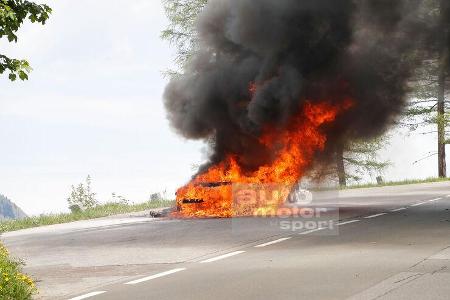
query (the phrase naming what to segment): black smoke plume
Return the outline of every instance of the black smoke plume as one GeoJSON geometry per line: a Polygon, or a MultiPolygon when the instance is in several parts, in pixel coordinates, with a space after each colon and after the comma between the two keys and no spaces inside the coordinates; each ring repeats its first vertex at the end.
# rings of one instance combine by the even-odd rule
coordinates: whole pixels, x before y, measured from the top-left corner
{"type": "Polygon", "coordinates": [[[225,154],[232,153],[239,157],[239,163],[245,170],[253,170],[273,158],[257,140],[262,128],[268,125],[282,128],[290,117],[297,113],[305,101],[326,101],[339,103],[348,98],[354,99],[354,107],[341,116],[334,125],[327,128],[329,137],[327,149],[331,151],[336,143],[357,138],[370,138],[382,133],[394,122],[404,107],[408,90],[408,82],[419,61],[412,58],[427,43],[425,39],[433,39],[433,28],[427,27],[419,16],[423,9],[420,0],[210,0],[196,22],[200,45],[183,75],[171,80],[166,89],[164,98],[169,120],[175,129],[186,138],[206,140],[211,146],[210,165],[222,160],[225,154]],[[249,87],[254,82],[258,87],[255,93],[250,92],[249,87]]]}

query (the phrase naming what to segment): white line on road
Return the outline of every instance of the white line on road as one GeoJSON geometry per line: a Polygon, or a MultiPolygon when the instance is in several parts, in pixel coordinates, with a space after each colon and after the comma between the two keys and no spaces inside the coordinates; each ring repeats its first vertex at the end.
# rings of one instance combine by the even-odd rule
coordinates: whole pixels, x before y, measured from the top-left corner
{"type": "Polygon", "coordinates": [[[260,248],[275,244],[291,239],[291,237],[287,237],[285,238],[281,238],[273,241],[258,245],[254,246],[256,248],[260,248]]]}
{"type": "Polygon", "coordinates": [[[428,200],[428,202],[433,202],[438,201],[443,199],[441,198],[436,198],[434,199],[428,200]]]}
{"type": "Polygon", "coordinates": [[[403,208],[399,208],[391,210],[391,212],[395,212],[402,211],[408,209],[405,207],[401,207],[403,208]]]}
{"type": "Polygon", "coordinates": [[[96,291],[98,292],[93,292],[83,295],[69,299],[70,300],[80,300],[89,298],[95,296],[105,293],[107,292],[105,291],[96,291]]]}
{"type": "Polygon", "coordinates": [[[301,235],[305,235],[316,232],[326,229],[323,227],[322,228],[312,229],[314,230],[310,230],[303,232],[298,233],[301,235]]]}
{"type": "Polygon", "coordinates": [[[409,206],[414,207],[415,207],[423,205],[427,203],[428,202],[419,202],[421,203],[417,203],[409,206]]]}
{"type": "Polygon", "coordinates": [[[160,273],[150,276],[139,279],[125,283],[127,285],[134,285],[140,283],[158,278],[172,274],[182,271],[186,270],[186,268],[177,268],[164,272],[160,273]]]}
{"type": "Polygon", "coordinates": [[[236,251],[227,254],[212,258],[199,262],[202,263],[209,263],[213,262],[227,258],[244,253],[246,251],[236,251]]]}
{"type": "Polygon", "coordinates": [[[366,219],[370,219],[382,216],[388,214],[386,213],[381,213],[377,214],[364,217],[366,219]]]}
{"type": "Polygon", "coordinates": [[[347,221],[338,223],[335,225],[340,226],[350,224],[358,222],[360,222],[360,220],[358,219],[354,219],[356,220],[347,221]]]}

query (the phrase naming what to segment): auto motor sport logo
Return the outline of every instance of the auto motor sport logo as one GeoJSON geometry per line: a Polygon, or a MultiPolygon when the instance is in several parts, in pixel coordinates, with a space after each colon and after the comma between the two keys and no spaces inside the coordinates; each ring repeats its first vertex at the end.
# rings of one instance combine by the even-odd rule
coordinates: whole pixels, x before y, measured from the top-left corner
{"type": "Polygon", "coordinates": [[[333,220],[327,220],[329,209],[322,207],[317,207],[313,205],[313,193],[308,190],[285,184],[243,184],[235,183],[232,188],[233,204],[233,209],[236,216],[244,216],[265,217],[277,220],[277,225],[283,230],[295,231],[304,230],[312,230],[322,228],[334,229],[333,220]]]}

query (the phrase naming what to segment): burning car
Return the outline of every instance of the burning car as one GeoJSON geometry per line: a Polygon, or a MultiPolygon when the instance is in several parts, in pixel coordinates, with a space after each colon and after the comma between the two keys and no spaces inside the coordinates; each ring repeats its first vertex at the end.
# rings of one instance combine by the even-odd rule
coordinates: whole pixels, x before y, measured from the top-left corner
{"type": "Polygon", "coordinates": [[[302,188],[297,184],[259,184],[235,183],[228,181],[223,181],[219,182],[205,182],[191,183],[177,191],[177,213],[182,216],[199,217],[226,217],[249,216],[257,216],[271,214],[276,214],[280,208],[293,208],[309,204],[312,200],[312,193],[302,188]]]}
{"type": "Polygon", "coordinates": [[[232,192],[232,182],[226,181],[228,182],[205,182],[191,183],[186,186],[179,189],[176,194],[177,202],[177,213],[186,216],[206,217],[210,216],[215,217],[230,217],[232,192]],[[215,215],[207,212],[214,210],[221,211],[221,215],[215,215]]]}

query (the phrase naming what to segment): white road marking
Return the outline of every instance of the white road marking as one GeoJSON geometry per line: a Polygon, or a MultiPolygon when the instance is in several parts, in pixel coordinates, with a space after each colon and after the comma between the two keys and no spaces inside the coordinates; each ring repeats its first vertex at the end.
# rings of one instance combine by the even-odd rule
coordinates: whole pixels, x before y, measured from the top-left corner
{"type": "Polygon", "coordinates": [[[414,207],[415,207],[423,205],[427,203],[428,202],[419,202],[421,203],[417,203],[409,206],[414,207]]]}
{"type": "Polygon", "coordinates": [[[339,226],[350,224],[358,222],[360,222],[360,220],[358,219],[353,220],[344,222],[337,223],[336,225],[339,226]]]}
{"type": "Polygon", "coordinates": [[[287,237],[285,238],[281,238],[273,241],[258,245],[254,246],[256,248],[260,248],[275,244],[291,239],[291,237],[287,237]]]}
{"type": "Polygon", "coordinates": [[[322,228],[312,229],[314,230],[309,230],[304,232],[300,232],[299,235],[305,235],[316,232],[326,229],[323,227],[322,228]]]}
{"type": "Polygon", "coordinates": [[[246,251],[236,251],[227,254],[212,258],[199,262],[202,263],[209,263],[213,262],[227,258],[244,253],[246,251]]]}
{"type": "Polygon", "coordinates": [[[438,253],[430,257],[430,259],[448,260],[450,260],[450,247],[447,247],[438,253]]]}
{"type": "Polygon", "coordinates": [[[450,197],[450,195],[447,195],[447,197],[450,197]]]}
{"type": "Polygon", "coordinates": [[[433,202],[438,201],[443,199],[441,198],[436,198],[434,199],[428,200],[428,202],[433,202]]]}
{"type": "MultiPolygon", "coordinates": [[[[361,292],[346,299],[347,300],[358,300],[379,299],[400,287],[405,285],[412,281],[417,279],[424,275],[424,273],[402,272],[386,279],[371,287],[361,292]]],[[[417,283],[416,287],[418,285],[421,283],[417,283]]]]}
{"type": "Polygon", "coordinates": [[[370,219],[382,216],[388,214],[386,213],[381,213],[377,214],[364,217],[366,219],[370,219]]]}
{"type": "Polygon", "coordinates": [[[408,209],[405,207],[401,207],[403,208],[399,208],[391,210],[391,212],[395,212],[402,211],[408,209]]]}
{"type": "Polygon", "coordinates": [[[107,292],[105,291],[96,291],[98,292],[93,292],[83,295],[69,299],[70,300],[80,300],[89,298],[95,296],[105,293],[107,292]]]}
{"type": "Polygon", "coordinates": [[[186,270],[186,268],[177,268],[164,272],[160,273],[150,276],[139,279],[125,283],[127,285],[133,285],[147,281],[162,277],[172,274],[182,271],[186,270]]]}

